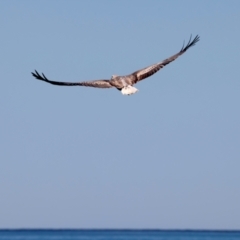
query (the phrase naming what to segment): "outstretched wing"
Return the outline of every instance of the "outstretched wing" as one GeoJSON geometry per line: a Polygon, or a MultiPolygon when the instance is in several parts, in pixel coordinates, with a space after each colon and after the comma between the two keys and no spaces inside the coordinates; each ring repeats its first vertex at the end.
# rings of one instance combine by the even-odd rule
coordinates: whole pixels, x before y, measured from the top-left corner
{"type": "Polygon", "coordinates": [[[62,82],[54,81],[47,79],[47,78],[42,72],[42,77],[35,69],[35,72],[32,72],[32,74],[36,79],[44,81],[54,85],[65,86],[85,86],[89,87],[104,88],[109,88],[113,87],[109,82],[109,80],[99,80],[83,82],[62,82]]]}
{"type": "Polygon", "coordinates": [[[132,82],[135,83],[148,77],[152,75],[158,71],[162,68],[176,59],[181,55],[186,52],[189,48],[195,45],[200,39],[201,38],[197,35],[191,42],[191,36],[187,45],[185,47],[183,43],[183,45],[182,49],[176,54],[166,59],[161,62],[154,64],[150,66],[137,71],[128,76],[129,77],[130,77],[132,82]]]}

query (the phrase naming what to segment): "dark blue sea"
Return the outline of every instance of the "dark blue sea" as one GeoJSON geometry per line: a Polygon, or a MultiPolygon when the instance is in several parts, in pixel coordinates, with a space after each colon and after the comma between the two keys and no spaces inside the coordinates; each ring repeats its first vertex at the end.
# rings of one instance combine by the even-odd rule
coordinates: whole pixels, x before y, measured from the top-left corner
{"type": "Polygon", "coordinates": [[[184,231],[162,230],[0,230],[0,240],[186,240],[240,240],[240,231],[184,231]]]}

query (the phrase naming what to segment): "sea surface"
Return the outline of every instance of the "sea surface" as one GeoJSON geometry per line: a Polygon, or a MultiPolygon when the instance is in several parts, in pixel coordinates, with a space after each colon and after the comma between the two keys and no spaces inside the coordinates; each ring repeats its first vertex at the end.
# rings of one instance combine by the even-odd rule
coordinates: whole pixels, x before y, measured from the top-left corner
{"type": "Polygon", "coordinates": [[[163,230],[29,230],[0,230],[0,240],[64,240],[186,240],[240,240],[240,231],[199,231],[163,230]]]}

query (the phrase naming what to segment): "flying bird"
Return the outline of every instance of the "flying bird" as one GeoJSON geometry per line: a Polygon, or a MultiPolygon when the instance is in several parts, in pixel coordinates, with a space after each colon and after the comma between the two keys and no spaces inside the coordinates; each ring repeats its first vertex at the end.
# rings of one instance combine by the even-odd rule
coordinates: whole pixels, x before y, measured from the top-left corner
{"type": "Polygon", "coordinates": [[[122,92],[123,95],[128,95],[136,93],[138,89],[132,86],[142,80],[147,78],[154,74],[165,66],[170,63],[176,59],[184,53],[191,47],[195,45],[200,39],[201,38],[197,35],[192,41],[190,36],[189,41],[185,47],[183,43],[183,46],[179,52],[172,56],[160,62],[139,70],[132,73],[132,74],[124,76],[112,75],[111,79],[109,80],[104,79],[104,80],[85,81],[81,82],[61,82],[50,80],[42,73],[42,75],[41,75],[35,70],[36,71],[31,73],[36,79],[44,81],[54,85],[65,86],[81,86],[101,88],[111,88],[115,87],[117,89],[122,92]]]}

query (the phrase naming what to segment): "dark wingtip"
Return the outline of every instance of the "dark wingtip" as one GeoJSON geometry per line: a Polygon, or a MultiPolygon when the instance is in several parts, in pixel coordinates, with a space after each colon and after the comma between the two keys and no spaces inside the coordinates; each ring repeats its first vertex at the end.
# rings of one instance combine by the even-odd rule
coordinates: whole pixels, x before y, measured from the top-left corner
{"type": "Polygon", "coordinates": [[[180,52],[184,52],[189,48],[193,46],[200,40],[200,36],[198,35],[196,35],[194,39],[191,41],[192,37],[192,35],[191,35],[187,45],[185,47],[184,44],[180,52]]]}
{"type": "Polygon", "coordinates": [[[42,77],[37,71],[36,69],[35,72],[31,72],[34,77],[39,80],[48,81],[48,80],[44,74],[42,72],[42,77]]]}
{"type": "Polygon", "coordinates": [[[39,75],[37,71],[35,69],[35,72],[31,72],[32,76],[33,75],[36,79],[38,75],[39,75]]]}

